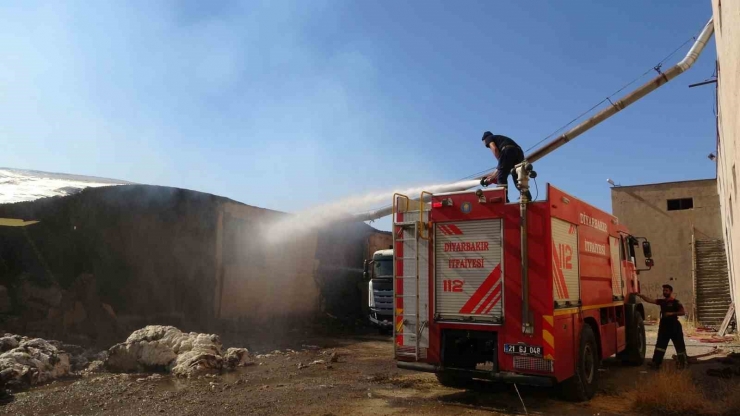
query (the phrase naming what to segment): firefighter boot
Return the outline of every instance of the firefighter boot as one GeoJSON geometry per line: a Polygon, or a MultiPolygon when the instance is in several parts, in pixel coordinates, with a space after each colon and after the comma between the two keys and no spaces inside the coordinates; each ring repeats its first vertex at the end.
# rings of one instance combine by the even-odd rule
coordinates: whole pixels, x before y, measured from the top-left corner
{"type": "Polygon", "coordinates": [[[661,368],[661,363],[656,363],[655,361],[651,361],[646,363],[648,369],[657,371],[658,370],[661,368]]]}
{"type": "Polygon", "coordinates": [[[652,361],[648,363],[648,368],[658,370],[656,369],[660,369],[665,354],[665,350],[664,348],[656,347],[653,356],[652,361]]]}
{"type": "Polygon", "coordinates": [[[677,369],[683,369],[687,367],[688,365],[688,358],[686,353],[685,351],[683,352],[678,352],[677,355],[677,363],[676,365],[677,369]]]}

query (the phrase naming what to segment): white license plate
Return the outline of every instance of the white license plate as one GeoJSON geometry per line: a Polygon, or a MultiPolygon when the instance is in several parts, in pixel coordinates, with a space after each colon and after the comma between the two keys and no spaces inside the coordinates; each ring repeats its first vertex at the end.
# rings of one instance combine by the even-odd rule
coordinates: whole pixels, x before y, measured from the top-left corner
{"type": "Polygon", "coordinates": [[[523,355],[541,357],[542,355],[542,347],[523,344],[504,344],[504,351],[506,354],[519,355],[523,355]]]}

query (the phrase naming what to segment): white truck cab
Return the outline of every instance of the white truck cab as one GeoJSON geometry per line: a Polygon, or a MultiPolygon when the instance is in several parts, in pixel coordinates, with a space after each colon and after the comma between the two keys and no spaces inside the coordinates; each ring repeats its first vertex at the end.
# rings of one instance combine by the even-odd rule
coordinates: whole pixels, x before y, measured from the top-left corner
{"type": "Polygon", "coordinates": [[[382,334],[392,333],[393,309],[393,250],[390,249],[374,251],[372,261],[365,260],[363,277],[368,283],[369,320],[374,326],[378,327],[382,334]]]}

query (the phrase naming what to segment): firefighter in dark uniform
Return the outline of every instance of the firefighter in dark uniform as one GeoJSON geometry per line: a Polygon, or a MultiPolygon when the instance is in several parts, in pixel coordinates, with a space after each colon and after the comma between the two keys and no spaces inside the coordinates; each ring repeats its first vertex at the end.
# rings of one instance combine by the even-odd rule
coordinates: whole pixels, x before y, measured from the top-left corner
{"type": "Polygon", "coordinates": [[[652,361],[652,367],[657,368],[661,366],[669,341],[672,341],[677,353],[678,360],[677,367],[682,369],[687,363],[687,359],[686,348],[683,336],[682,326],[678,319],[679,316],[685,316],[685,311],[683,305],[673,297],[673,287],[667,284],[662,286],[664,299],[651,299],[641,294],[638,295],[645,301],[649,303],[659,305],[661,309],[657,342],[652,361]]]}
{"type": "MultiPolygon", "coordinates": [[[[506,201],[509,202],[508,193],[508,177],[510,173],[516,187],[518,178],[517,174],[511,170],[524,160],[524,154],[521,148],[515,141],[508,137],[501,135],[493,135],[490,131],[485,131],[482,138],[485,147],[490,148],[498,162],[497,168],[488,176],[481,179],[481,185],[485,187],[491,184],[496,184],[506,189],[506,201]]],[[[527,198],[531,201],[531,194],[527,190],[527,198]]]]}

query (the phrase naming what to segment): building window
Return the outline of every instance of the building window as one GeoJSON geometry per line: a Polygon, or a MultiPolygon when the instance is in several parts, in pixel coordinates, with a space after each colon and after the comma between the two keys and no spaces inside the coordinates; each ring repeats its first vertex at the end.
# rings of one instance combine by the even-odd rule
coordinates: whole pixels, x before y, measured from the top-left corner
{"type": "Polygon", "coordinates": [[[667,200],[667,210],[670,211],[682,210],[693,209],[693,198],[684,198],[680,199],[673,199],[667,200]]]}

